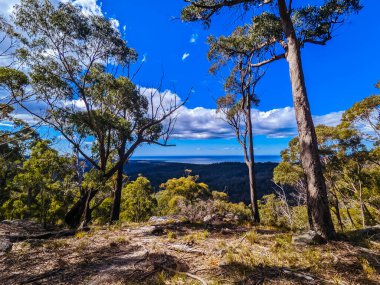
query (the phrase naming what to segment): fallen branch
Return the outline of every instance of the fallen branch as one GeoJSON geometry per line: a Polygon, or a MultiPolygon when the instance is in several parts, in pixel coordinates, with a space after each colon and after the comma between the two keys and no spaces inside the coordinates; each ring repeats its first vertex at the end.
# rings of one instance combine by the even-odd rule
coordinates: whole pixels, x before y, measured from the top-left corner
{"type": "Polygon", "coordinates": [[[163,269],[174,273],[179,274],[185,275],[189,277],[199,281],[201,284],[206,285],[207,285],[207,282],[203,279],[200,277],[187,272],[181,272],[165,266],[161,266],[163,269]]]}
{"type": "Polygon", "coordinates": [[[63,231],[53,232],[49,232],[40,234],[24,235],[7,235],[6,237],[12,242],[16,242],[23,241],[31,239],[42,239],[57,238],[61,237],[74,236],[76,232],[76,230],[61,230],[63,231]]]}

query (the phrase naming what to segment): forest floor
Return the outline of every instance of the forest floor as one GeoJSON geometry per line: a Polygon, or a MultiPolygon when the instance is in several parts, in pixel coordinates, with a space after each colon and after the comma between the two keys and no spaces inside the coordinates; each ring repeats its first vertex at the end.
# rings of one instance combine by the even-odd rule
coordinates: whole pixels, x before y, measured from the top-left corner
{"type": "Polygon", "coordinates": [[[270,284],[380,284],[380,239],[372,236],[362,237],[352,234],[344,241],[336,241],[323,245],[298,246],[291,243],[292,234],[278,229],[263,227],[212,226],[193,225],[181,223],[166,223],[155,227],[150,224],[121,226],[93,227],[89,232],[79,232],[74,236],[41,240],[31,239],[14,243],[11,250],[6,253],[0,253],[0,284],[116,284],[270,284]]]}

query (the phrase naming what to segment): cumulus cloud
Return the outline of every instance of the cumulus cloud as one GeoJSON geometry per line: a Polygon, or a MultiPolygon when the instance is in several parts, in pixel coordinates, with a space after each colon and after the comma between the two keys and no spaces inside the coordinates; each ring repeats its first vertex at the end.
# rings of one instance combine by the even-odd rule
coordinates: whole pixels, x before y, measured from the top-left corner
{"type": "MultiPolygon", "coordinates": [[[[228,124],[222,118],[222,114],[216,112],[216,109],[210,109],[202,107],[190,108],[183,106],[176,113],[177,118],[175,128],[173,134],[173,138],[186,139],[202,139],[225,138],[233,138],[235,135],[228,124]]],[[[297,136],[297,128],[295,118],[294,107],[285,107],[283,108],[278,108],[267,111],[261,111],[257,109],[252,109],[253,129],[255,135],[263,135],[270,138],[283,138],[297,136]]],[[[174,102],[181,102],[180,96],[169,90],[166,90],[160,93],[157,89],[151,88],[140,87],[140,91],[148,97],[152,94],[156,94],[153,101],[153,105],[157,106],[159,98],[165,98],[162,102],[163,106],[168,106],[174,102]]],[[[343,111],[338,112],[333,112],[325,115],[313,116],[315,125],[324,124],[330,126],[335,126],[339,124],[343,111]]]]}
{"type": "Polygon", "coordinates": [[[190,55],[189,53],[184,53],[182,57],[182,61],[186,60],[190,55]]]}
{"type": "Polygon", "coordinates": [[[13,7],[14,5],[19,3],[19,0],[1,0],[0,3],[0,11],[2,11],[2,15],[5,16],[7,16],[12,13],[13,7]]]}
{"type": "Polygon", "coordinates": [[[84,14],[87,15],[95,14],[96,15],[103,15],[102,10],[100,5],[98,5],[96,0],[61,0],[61,2],[66,3],[70,2],[75,6],[80,7],[84,14]]]}
{"type": "MultiPolygon", "coordinates": [[[[191,109],[183,107],[179,112],[174,132],[172,137],[187,139],[201,139],[224,138],[233,138],[234,134],[230,127],[222,120],[221,115],[217,113],[215,109],[208,109],[201,107],[191,109]]],[[[252,112],[253,124],[253,130],[255,135],[263,135],[270,138],[279,138],[292,137],[297,135],[297,126],[296,126],[294,110],[291,106],[267,111],[261,111],[254,108],[252,112]]],[[[343,112],[335,112],[320,116],[314,116],[314,121],[316,125],[323,124],[331,126],[335,126],[339,124],[341,116],[343,112]]]]}
{"type": "Polygon", "coordinates": [[[195,34],[192,34],[190,39],[189,42],[193,44],[194,44],[197,42],[199,35],[197,33],[193,33],[195,34]]]}
{"type": "MultiPolygon", "coordinates": [[[[222,120],[221,114],[216,112],[216,109],[212,109],[201,107],[190,108],[183,106],[177,111],[175,128],[172,137],[179,139],[204,139],[227,138],[234,138],[234,133],[226,122],[222,120]]],[[[292,137],[297,135],[297,128],[295,120],[294,107],[285,107],[283,108],[278,108],[266,111],[261,111],[257,109],[252,110],[253,127],[255,135],[263,135],[269,138],[283,138],[292,137]]],[[[140,92],[147,97],[153,106],[164,106],[168,107],[174,104],[180,104],[181,100],[179,96],[170,90],[166,90],[161,92],[154,88],[139,87],[140,92]]],[[[315,125],[322,124],[330,126],[335,126],[339,124],[343,111],[338,112],[334,112],[323,115],[314,116],[315,125]]],[[[36,123],[36,118],[17,109],[14,116],[29,123],[36,123]]],[[[84,104],[82,100],[73,100],[63,103],[66,106],[70,106],[78,110],[84,110],[84,104]]],[[[32,109],[43,112],[42,107],[36,102],[32,109]]],[[[0,121],[0,127],[10,127],[9,122],[5,121],[0,121]]],[[[151,115],[151,108],[149,108],[149,115],[151,115]]]]}

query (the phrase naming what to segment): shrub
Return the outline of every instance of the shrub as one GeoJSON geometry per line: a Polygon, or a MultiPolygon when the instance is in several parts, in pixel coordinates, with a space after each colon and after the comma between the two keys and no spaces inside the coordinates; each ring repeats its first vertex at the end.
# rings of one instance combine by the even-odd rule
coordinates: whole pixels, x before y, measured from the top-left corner
{"type": "Polygon", "coordinates": [[[161,184],[160,188],[164,189],[156,194],[157,204],[157,214],[162,215],[175,214],[180,212],[182,210],[180,208],[200,201],[209,199],[211,196],[211,192],[206,184],[204,183],[197,182],[199,176],[190,176],[185,177],[169,179],[166,183],[161,184]]]}
{"type": "Polygon", "coordinates": [[[140,222],[147,221],[152,215],[157,203],[155,198],[152,196],[153,192],[153,189],[148,179],[144,177],[140,176],[134,181],[130,183],[125,186],[122,193],[121,212],[121,220],[132,222],[140,222]]]}

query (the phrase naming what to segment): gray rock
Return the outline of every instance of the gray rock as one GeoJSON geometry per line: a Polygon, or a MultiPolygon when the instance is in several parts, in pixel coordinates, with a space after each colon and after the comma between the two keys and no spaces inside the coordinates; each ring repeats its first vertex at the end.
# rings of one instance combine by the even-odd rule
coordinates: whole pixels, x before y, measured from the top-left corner
{"type": "Polygon", "coordinates": [[[142,226],[144,227],[140,227],[133,229],[131,229],[130,232],[138,236],[155,235],[159,236],[160,235],[164,234],[163,228],[159,226],[142,226]]]}
{"type": "Polygon", "coordinates": [[[176,216],[152,216],[148,221],[148,223],[155,225],[165,224],[172,223],[179,223],[182,221],[176,216]]]}
{"type": "Polygon", "coordinates": [[[9,252],[12,248],[12,243],[8,238],[4,237],[0,237],[0,252],[9,252]]]}
{"type": "Polygon", "coordinates": [[[325,244],[327,241],[321,236],[315,232],[313,231],[308,231],[308,232],[298,235],[293,236],[292,239],[292,243],[296,245],[310,245],[325,244]]]}
{"type": "Polygon", "coordinates": [[[203,222],[207,223],[212,221],[214,219],[214,215],[207,215],[203,218],[203,222]]]}

